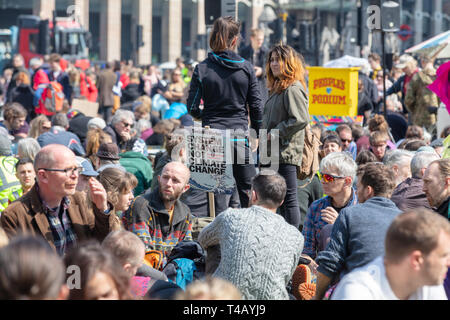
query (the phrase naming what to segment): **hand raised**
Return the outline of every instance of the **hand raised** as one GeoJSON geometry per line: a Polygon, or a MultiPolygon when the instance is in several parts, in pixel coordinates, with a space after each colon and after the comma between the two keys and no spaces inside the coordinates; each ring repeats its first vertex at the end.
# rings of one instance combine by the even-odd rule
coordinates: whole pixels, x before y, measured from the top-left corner
{"type": "Polygon", "coordinates": [[[102,212],[106,211],[108,208],[107,195],[106,191],[103,186],[99,181],[92,177],[89,180],[89,190],[91,198],[92,201],[97,208],[102,212]]]}
{"type": "Polygon", "coordinates": [[[331,206],[321,210],[321,216],[323,220],[329,224],[334,224],[338,216],[338,212],[332,207],[331,206]]]}

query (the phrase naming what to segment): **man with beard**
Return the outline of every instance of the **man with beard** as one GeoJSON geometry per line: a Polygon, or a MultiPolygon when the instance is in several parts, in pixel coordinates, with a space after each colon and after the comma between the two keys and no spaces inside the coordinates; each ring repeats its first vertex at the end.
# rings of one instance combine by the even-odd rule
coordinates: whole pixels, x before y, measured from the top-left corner
{"type": "MultiPolygon", "coordinates": [[[[450,221],[450,158],[446,158],[432,161],[425,171],[423,178],[423,190],[427,198],[429,203],[434,209],[438,213],[450,221]]],[[[450,299],[450,270],[444,282],[444,287],[448,298],[450,299]]]]}
{"type": "Polygon", "coordinates": [[[158,187],[136,198],[124,215],[123,222],[126,229],[136,234],[144,243],[146,247],[146,252],[153,250],[161,251],[166,258],[169,255],[172,249],[180,242],[184,240],[192,240],[192,217],[189,207],[179,200],[182,194],[186,192],[190,187],[189,183],[190,173],[189,169],[181,162],[173,161],[167,164],[163,169],[161,174],[158,178],[158,187]]]}
{"type": "Polygon", "coordinates": [[[449,207],[450,199],[450,158],[446,158],[433,161],[426,169],[423,178],[424,183],[423,190],[427,197],[428,201],[432,207],[434,207],[436,212],[437,212],[446,218],[450,220],[450,205],[449,207]]]}

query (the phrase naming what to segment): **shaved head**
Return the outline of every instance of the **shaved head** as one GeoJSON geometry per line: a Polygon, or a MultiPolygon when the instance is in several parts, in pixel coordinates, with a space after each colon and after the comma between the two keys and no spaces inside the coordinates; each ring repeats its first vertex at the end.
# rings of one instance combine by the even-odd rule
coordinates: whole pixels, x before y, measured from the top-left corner
{"type": "Polygon", "coordinates": [[[162,199],[165,203],[170,203],[179,199],[181,195],[189,189],[189,184],[190,172],[188,168],[182,162],[172,161],[165,165],[160,176],[158,176],[159,188],[159,192],[162,199]]]}
{"type": "Polygon", "coordinates": [[[186,165],[180,162],[176,161],[172,161],[167,164],[164,167],[162,172],[161,175],[166,171],[170,169],[180,173],[180,178],[183,177],[186,185],[189,181],[190,177],[190,171],[186,165]]]}

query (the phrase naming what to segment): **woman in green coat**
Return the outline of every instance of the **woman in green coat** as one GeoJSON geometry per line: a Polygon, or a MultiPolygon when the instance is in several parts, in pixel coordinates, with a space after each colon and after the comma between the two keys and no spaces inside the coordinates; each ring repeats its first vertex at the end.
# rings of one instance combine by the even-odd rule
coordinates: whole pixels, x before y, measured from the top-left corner
{"type": "Polygon", "coordinates": [[[297,167],[301,165],[304,140],[305,128],[309,122],[308,101],[305,79],[305,71],[301,56],[291,47],[287,45],[277,45],[269,51],[266,68],[269,92],[269,99],[265,103],[262,128],[268,130],[267,140],[271,143],[278,138],[279,148],[278,155],[271,155],[271,167],[278,166],[278,172],[285,178],[287,185],[287,190],[284,202],[280,208],[280,212],[287,222],[299,228],[301,220],[297,196],[297,167]]]}

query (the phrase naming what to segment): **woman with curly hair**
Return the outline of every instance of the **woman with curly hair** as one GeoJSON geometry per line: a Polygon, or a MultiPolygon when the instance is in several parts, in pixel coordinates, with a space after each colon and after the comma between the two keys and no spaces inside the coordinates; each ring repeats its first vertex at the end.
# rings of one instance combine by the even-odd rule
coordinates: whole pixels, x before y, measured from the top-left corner
{"type": "Polygon", "coordinates": [[[305,133],[305,129],[309,122],[308,95],[306,91],[305,72],[302,56],[290,46],[280,44],[275,46],[269,51],[266,67],[267,80],[269,91],[269,98],[265,105],[262,128],[268,130],[267,140],[270,144],[278,138],[279,152],[279,163],[274,163],[273,156],[271,166],[278,165],[278,173],[285,178],[287,186],[286,196],[280,210],[281,214],[287,222],[299,228],[301,220],[297,196],[297,167],[301,165],[305,133]]]}

